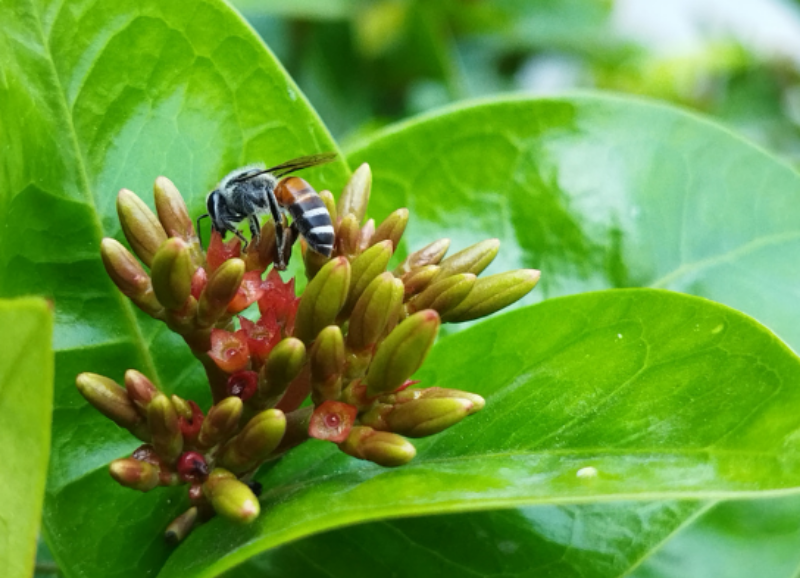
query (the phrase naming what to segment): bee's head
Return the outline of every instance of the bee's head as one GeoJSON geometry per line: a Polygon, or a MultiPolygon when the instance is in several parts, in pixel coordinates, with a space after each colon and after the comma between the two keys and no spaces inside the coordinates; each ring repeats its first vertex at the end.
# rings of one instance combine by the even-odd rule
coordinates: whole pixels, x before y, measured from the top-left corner
{"type": "Polygon", "coordinates": [[[224,217],[227,212],[226,209],[226,201],[224,196],[219,189],[215,189],[207,195],[206,202],[207,213],[211,220],[212,224],[212,229],[222,234],[226,232],[226,226],[224,217]]]}

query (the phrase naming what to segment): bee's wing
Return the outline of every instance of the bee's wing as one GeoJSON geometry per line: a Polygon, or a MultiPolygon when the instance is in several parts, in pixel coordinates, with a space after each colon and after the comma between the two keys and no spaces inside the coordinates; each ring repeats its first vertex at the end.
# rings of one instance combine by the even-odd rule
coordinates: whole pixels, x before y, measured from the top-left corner
{"type": "Polygon", "coordinates": [[[310,155],[296,158],[276,166],[243,175],[234,180],[238,182],[249,179],[262,174],[271,173],[278,178],[299,170],[327,163],[332,161],[337,157],[336,153],[319,153],[321,154],[310,155]]]}

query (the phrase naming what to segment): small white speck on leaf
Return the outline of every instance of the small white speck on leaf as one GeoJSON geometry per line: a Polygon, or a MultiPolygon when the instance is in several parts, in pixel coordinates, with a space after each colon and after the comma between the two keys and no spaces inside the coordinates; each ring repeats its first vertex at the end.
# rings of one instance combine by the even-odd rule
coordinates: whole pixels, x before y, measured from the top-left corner
{"type": "Polygon", "coordinates": [[[620,339],[624,338],[623,337],[623,336],[620,332],[618,335],[617,333],[617,338],[620,339]]]}
{"type": "Polygon", "coordinates": [[[713,334],[717,334],[724,330],[724,324],[720,324],[718,325],[712,329],[711,333],[713,334]]]}
{"type": "Polygon", "coordinates": [[[576,477],[580,479],[589,479],[597,477],[598,473],[597,469],[591,466],[590,466],[579,469],[576,473],[576,477]]]}

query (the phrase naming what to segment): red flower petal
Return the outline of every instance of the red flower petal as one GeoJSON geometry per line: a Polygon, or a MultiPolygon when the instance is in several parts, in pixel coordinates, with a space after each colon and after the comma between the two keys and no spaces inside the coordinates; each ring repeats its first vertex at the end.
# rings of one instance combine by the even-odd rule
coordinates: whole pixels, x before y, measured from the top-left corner
{"type": "Polygon", "coordinates": [[[203,455],[197,452],[191,451],[182,454],[178,460],[177,469],[179,475],[182,480],[186,482],[200,482],[205,480],[209,472],[207,464],[203,455]]]}
{"type": "Polygon", "coordinates": [[[356,407],[342,402],[329,400],[317,407],[311,417],[309,428],[309,435],[314,438],[339,443],[343,442],[348,436],[356,418],[358,411],[356,407]]]}
{"type": "Polygon", "coordinates": [[[239,288],[236,294],[229,304],[227,309],[229,313],[234,314],[241,312],[264,295],[266,290],[259,271],[251,271],[244,274],[239,288]]]}
{"type": "Polygon", "coordinates": [[[283,327],[284,335],[289,335],[293,332],[294,320],[297,308],[299,304],[299,299],[295,294],[295,282],[293,278],[284,284],[279,273],[273,268],[269,273],[264,283],[265,293],[259,300],[259,309],[263,316],[272,311],[279,324],[283,327]]]}
{"type": "Polygon", "coordinates": [[[212,231],[206,257],[209,267],[210,272],[214,271],[225,261],[231,258],[240,257],[241,253],[241,241],[235,236],[227,242],[223,242],[222,237],[217,231],[212,231]]]}
{"type": "Polygon", "coordinates": [[[213,329],[210,336],[211,342],[211,349],[208,354],[222,370],[228,373],[234,373],[246,369],[249,361],[249,352],[246,337],[238,332],[234,333],[219,329],[213,329]]]}
{"type": "Polygon", "coordinates": [[[246,335],[248,346],[252,357],[259,362],[264,362],[272,349],[281,340],[281,333],[280,326],[276,321],[274,313],[270,312],[260,318],[258,322],[254,322],[250,320],[240,316],[241,331],[246,335]]]}
{"type": "Polygon", "coordinates": [[[199,434],[204,418],[203,412],[194,401],[188,401],[188,403],[192,409],[192,418],[188,420],[182,416],[179,416],[179,424],[184,438],[190,441],[194,441],[199,434]]]}
{"type": "Polygon", "coordinates": [[[249,399],[256,393],[258,385],[258,373],[248,370],[236,372],[230,376],[227,383],[227,390],[229,395],[238,397],[245,401],[249,399]]]}

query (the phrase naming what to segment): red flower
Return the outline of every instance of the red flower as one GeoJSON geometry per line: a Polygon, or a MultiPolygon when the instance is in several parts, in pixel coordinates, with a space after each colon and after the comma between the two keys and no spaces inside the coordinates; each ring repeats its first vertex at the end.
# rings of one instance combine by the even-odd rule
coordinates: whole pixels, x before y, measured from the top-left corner
{"type": "Polygon", "coordinates": [[[238,334],[242,334],[246,337],[249,350],[251,354],[258,362],[263,363],[267,358],[271,350],[281,339],[281,334],[280,327],[275,317],[274,312],[269,312],[260,318],[258,322],[254,322],[244,317],[239,317],[241,329],[238,334]]]}
{"type": "Polygon", "coordinates": [[[312,414],[309,427],[309,435],[314,438],[339,443],[343,442],[348,436],[356,418],[358,411],[356,407],[342,402],[329,400],[317,407],[312,414]]]}
{"type": "Polygon", "coordinates": [[[203,412],[195,402],[190,400],[188,403],[192,409],[192,416],[189,420],[182,416],[178,416],[180,428],[185,439],[192,442],[196,439],[199,434],[204,418],[203,412]]]}
{"type": "Polygon", "coordinates": [[[258,385],[258,374],[253,371],[249,371],[245,370],[234,373],[229,378],[227,384],[227,390],[229,395],[238,397],[245,401],[249,399],[256,393],[258,385]]]}
{"type": "Polygon", "coordinates": [[[283,328],[284,335],[289,335],[293,332],[295,315],[299,304],[299,299],[295,294],[295,283],[294,278],[284,283],[277,271],[273,268],[268,274],[264,282],[265,294],[257,301],[262,316],[266,316],[269,312],[273,313],[276,320],[283,328]]]}
{"type": "Polygon", "coordinates": [[[207,477],[209,472],[205,457],[198,452],[190,451],[182,454],[178,460],[177,469],[179,475],[182,480],[186,482],[203,482],[207,477]]]}
{"type": "Polygon", "coordinates": [[[229,313],[234,314],[241,312],[253,303],[261,298],[266,291],[265,283],[261,278],[261,272],[257,271],[251,271],[244,274],[241,284],[236,294],[229,304],[227,309],[229,313]]]}
{"type": "Polygon", "coordinates": [[[211,333],[211,349],[208,353],[210,357],[214,360],[218,367],[227,373],[234,373],[246,369],[249,361],[249,352],[246,337],[238,332],[234,333],[214,328],[211,333]]]}
{"type": "Polygon", "coordinates": [[[209,267],[210,272],[214,271],[224,262],[234,257],[238,258],[241,254],[241,241],[235,236],[227,242],[223,242],[222,237],[217,231],[212,231],[206,257],[209,267]]]}

